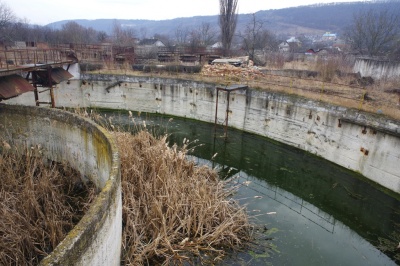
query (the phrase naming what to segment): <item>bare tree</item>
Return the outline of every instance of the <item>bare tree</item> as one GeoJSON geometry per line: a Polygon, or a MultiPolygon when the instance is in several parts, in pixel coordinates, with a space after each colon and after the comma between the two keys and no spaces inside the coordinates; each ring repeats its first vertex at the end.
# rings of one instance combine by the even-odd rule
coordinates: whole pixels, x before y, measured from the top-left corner
{"type": "Polygon", "coordinates": [[[231,47],[232,38],[233,38],[237,23],[237,12],[236,14],[238,0],[220,0],[220,8],[219,23],[221,30],[221,38],[222,46],[224,51],[224,55],[227,55],[231,47]]]}
{"type": "Polygon", "coordinates": [[[257,19],[255,14],[252,14],[251,20],[247,23],[245,27],[244,32],[238,35],[242,38],[242,46],[245,51],[249,57],[250,60],[256,61],[256,51],[262,51],[267,46],[269,51],[270,49],[274,39],[272,35],[266,28],[263,21],[257,19]]]}
{"type": "Polygon", "coordinates": [[[187,45],[191,52],[193,53],[200,50],[201,49],[205,50],[207,45],[210,45],[214,43],[216,34],[209,23],[202,23],[200,27],[189,32],[187,40],[188,40],[187,45]]]}
{"type": "Polygon", "coordinates": [[[85,31],[85,28],[74,21],[70,21],[63,25],[62,26],[61,32],[62,34],[64,43],[70,43],[81,44],[86,42],[87,38],[85,31]]]}
{"type": "Polygon", "coordinates": [[[88,27],[87,29],[86,27],[84,32],[86,36],[85,41],[84,43],[89,44],[97,43],[99,42],[98,37],[99,32],[92,28],[93,27],[88,27]]]}
{"type": "Polygon", "coordinates": [[[57,30],[52,29],[49,27],[42,26],[36,25],[31,25],[29,29],[33,37],[33,38],[28,40],[39,42],[44,42],[51,43],[55,44],[61,42],[58,38],[57,30]]]}
{"type": "Polygon", "coordinates": [[[9,32],[8,37],[9,35],[12,40],[29,41],[36,41],[36,37],[31,30],[31,28],[29,25],[28,21],[21,20],[10,24],[7,28],[9,32]]]}
{"type": "Polygon", "coordinates": [[[0,29],[5,27],[16,20],[16,18],[13,11],[7,6],[7,4],[0,1],[0,29]]]}
{"type": "Polygon", "coordinates": [[[210,23],[207,23],[203,22],[198,30],[198,32],[200,40],[200,45],[205,46],[213,44],[215,42],[217,33],[216,33],[215,29],[213,29],[210,23]]]}
{"type": "Polygon", "coordinates": [[[10,33],[11,33],[9,29],[11,25],[15,22],[16,18],[13,12],[7,5],[7,4],[0,1],[0,35],[1,35],[0,39],[7,39],[7,40],[11,39],[10,33]]]}
{"type": "Polygon", "coordinates": [[[98,32],[97,33],[97,41],[101,43],[105,42],[108,38],[108,36],[106,32],[104,31],[100,31],[98,32]]]}
{"type": "Polygon", "coordinates": [[[388,10],[378,11],[371,9],[370,10],[361,12],[354,15],[352,23],[346,32],[346,36],[353,49],[361,54],[366,54],[370,56],[374,56],[384,54],[392,50],[395,42],[399,38],[400,29],[399,25],[400,21],[400,15],[396,12],[392,12],[388,10]]]}
{"type": "Polygon", "coordinates": [[[140,37],[142,40],[147,38],[148,31],[147,28],[143,27],[141,27],[139,31],[140,31],[140,37]]]}
{"type": "Polygon", "coordinates": [[[133,28],[127,27],[129,28],[123,28],[121,24],[116,20],[115,20],[113,24],[113,28],[112,32],[113,36],[113,41],[115,45],[122,46],[133,46],[135,43],[135,38],[136,34],[133,28]]]}
{"type": "Polygon", "coordinates": [[[180,25],[176,28],[175,33],[175,39],[177,44],[179,45],[183,45],[187,44],[188,40],[188,37],[190,32],[188,28],[183,26],[184,25],[180,25]]]}
{"type": "Polygon", "coordinates": [[[188,35],[188,46],[187,46],[190,50],[191,53],[195,53],[199,48],[204,47],[202,44],[200,31],[198,30],[192,30],[188,35]]]}

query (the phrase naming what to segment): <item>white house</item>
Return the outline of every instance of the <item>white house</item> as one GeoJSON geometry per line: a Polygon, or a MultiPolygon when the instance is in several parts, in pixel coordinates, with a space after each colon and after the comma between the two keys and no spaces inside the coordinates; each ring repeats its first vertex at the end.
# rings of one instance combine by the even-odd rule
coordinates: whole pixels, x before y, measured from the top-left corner
{"type": "Polygon", "coordinates": [[[290,50],[290,46],[288,42],[287,41],[283,41],[285,42],[280,43],[278,47],[280,52],[289,52],[290,50]]]}
{"type": "Polygon", "coordinates": [[[149,39],[144,39],[140,41],[138,45],[140,46],[155,47],[165,47],[165,44],[161,41],[157,39],[153,38],[149,39]]]}
{"type": "Polygon", "coordinates": [[[162,41],[154,38],[151,39],[144,39],[140,41],[136,47],[135,52],[138,56],[149,57],[151,58],[156,57],[159,50],[166,46],[165,45],[162,41]]]}

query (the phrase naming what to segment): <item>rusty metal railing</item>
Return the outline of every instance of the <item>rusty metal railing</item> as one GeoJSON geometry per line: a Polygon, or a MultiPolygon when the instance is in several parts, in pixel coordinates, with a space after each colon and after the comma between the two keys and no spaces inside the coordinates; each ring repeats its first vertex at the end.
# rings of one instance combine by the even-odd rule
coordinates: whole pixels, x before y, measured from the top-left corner
{"type": "Polygon", "coordinates": [[[23,49],[17,49],[0,51],[0,70],[14,70],[23,68],[28,67],[34,67],[41,64],[52,64],[68,62],[73,61],[71,49],[34,49],[27,48],[23,49]]]}

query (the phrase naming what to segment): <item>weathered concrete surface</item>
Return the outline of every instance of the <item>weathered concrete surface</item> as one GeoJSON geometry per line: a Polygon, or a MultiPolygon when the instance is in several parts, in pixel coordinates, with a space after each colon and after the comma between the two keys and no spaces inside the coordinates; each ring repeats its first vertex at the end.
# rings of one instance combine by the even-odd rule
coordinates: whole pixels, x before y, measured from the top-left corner
{"type": "Polygon", "coordinates": [[[396,79],[400,78],[400,62],[396,62],[380,60],[361,58],[357,58],[353,70],[356,73],[360,73],[362,77],[370,76],[377,80],[382,79],[396,80],[396,79]]]}
{"type": "MultiPolygon", "coordinates": [[[[270,92],[250,89],[246,91],[232,92],[230,97],[229,120],[229,125],[236,128],[261,135],[299,148],[327,159],[349,169],[359,172],[368,178],[400,194],[400,173],[398,166],[400,159],[400,123],[380,116],[363,113],[357,111],[313,101],[291,95],[286,95],[270,92]]],[[[56,91],[57,106],[74,107],[87,107],[131,110],[154,113],[162,113],[214,123],[216,95],[215,85],[184,80],[143,77],[100,75],[82,75],[82,81],[77,80],[68,84],[61,84],[56,91]]],[[[220,93],[218,111],[218,123],[222,124],[225,119],[226,101],[226,93],[220,93]]],[[[19,102],[25,104],[34,96],[27,98],[19,98],[19,102]]]]}
{"type": "Polygon", "coordinates": [[[49,256],[42,261],[41,265],[120,265],[122,222],[122,208],[119,158],[115,141],[106,131],[90,121],[76,116],[70,113],[55,109],[8,105],[0,104],[0,138],[19,147],[39,145],[43,148],[44,155],[51,160],[60,162],[67,161],[70,165],[81,173],[84,178],[88,178],[96,184],[100,192],[93,204],[83,218],[49,256]]]}

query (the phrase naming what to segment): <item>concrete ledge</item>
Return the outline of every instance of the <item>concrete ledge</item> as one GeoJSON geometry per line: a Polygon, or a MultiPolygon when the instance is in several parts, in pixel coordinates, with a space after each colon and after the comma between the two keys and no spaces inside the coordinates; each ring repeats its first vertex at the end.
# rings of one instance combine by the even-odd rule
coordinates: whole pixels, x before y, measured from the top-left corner
{"type": "Polygon", "coordinates": [[[88,120],[64,111],[46,108],[5,105],[0,103],[0,137],[17,146],[26,146],[41,145],[47,158],[58,162],[66,161],[82,174],[82,178],[91,180],[98,188],[100,192],[90,208],[83,218],[49,256],[42,261],[40,265],[120,265],[122,222],[122,210],[120,164],[116,143],[112,136],[105,130],[88,120]]]}

